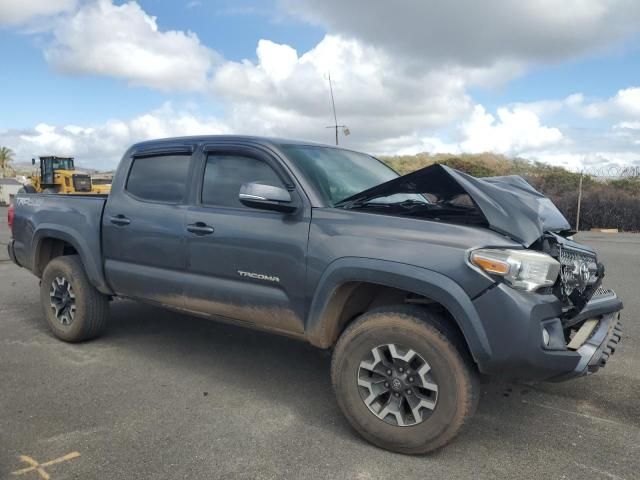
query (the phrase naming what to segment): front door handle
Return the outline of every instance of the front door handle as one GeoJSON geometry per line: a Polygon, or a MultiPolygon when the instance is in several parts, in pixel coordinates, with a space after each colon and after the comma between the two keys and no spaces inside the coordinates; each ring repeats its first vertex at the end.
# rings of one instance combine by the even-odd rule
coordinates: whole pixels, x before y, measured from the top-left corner
{"type": "Polygon", "coordinates": [[[129,225],[131,221],[128,218],[121,214],[118,215],[110,217],[110,222],[116,225],[123,226],[129,225]]]}
{"type": "Polygon", "coordinates": [[[187,231],[188,231],[197,235],[208,235],[214,233],[214,228],[202,222],[195,222],[197,223],[187,225],[187,231]]]}

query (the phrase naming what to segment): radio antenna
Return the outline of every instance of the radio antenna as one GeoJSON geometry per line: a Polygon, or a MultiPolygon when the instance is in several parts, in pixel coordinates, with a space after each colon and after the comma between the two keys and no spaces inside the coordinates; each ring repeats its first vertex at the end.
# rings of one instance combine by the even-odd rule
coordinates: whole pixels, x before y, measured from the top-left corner
{"type": "Polygon", "coordinates": [[[345,136],[350,134],[350,132],[346,125],[338,125],[333,91],[331,77],[329,71],[328,76],[328,81],[329,83],[331,100],[334,119],[334,124],[325,128],[330,128],[335,129],[335,142],[337,146],[339,143],[339,139],[338,128],[342,128],[345,136]]]}

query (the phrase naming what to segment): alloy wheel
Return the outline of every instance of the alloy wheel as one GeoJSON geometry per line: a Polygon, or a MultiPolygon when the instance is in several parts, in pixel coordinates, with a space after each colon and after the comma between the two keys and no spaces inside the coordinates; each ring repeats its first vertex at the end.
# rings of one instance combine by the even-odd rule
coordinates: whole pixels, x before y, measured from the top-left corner
{"type": "Polygon", "coordinates": [[[417,425],[428,419],[436,406],[438,394],[438,386],[432,374],[431,367],[423,357],[412,349],[394,344],[386,344],[374,347],[360,363],[358,371],[357,382],[361,398],[370,411],[383,421],[392,425],[404,427],[417,425]]]}
{"type": "Polygon", "coordinates": [[[50,305],[56,318],[62,325],[69,326],[74,320],[76,308],[76,298],[71,285],[65,277],[56,277],[52,282],[50,292],[50,305]]]}

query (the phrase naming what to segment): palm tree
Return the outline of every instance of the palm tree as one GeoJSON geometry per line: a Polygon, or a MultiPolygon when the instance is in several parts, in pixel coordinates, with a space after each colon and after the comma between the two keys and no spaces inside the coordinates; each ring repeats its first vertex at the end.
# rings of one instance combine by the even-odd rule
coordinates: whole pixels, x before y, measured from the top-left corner
{"type": "Polygon", "coordinates": [[[0,175],[2,175],[9,170],[9,163],[13,160],[14,156],[14,152],[8,147],[2,146],[0,149],[0,175]]]}

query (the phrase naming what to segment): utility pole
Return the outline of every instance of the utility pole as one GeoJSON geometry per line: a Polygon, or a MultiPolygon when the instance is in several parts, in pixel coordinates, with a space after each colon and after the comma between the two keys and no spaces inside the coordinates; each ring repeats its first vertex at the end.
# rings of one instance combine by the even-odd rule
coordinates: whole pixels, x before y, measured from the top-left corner
{"type": "Polygon", "coordinates": [[[336,111],[334,98],[331,79],[329,71],[328,75],[328,79],[330,88],[330,92],[334,119],[334,125],[325,127],[335,129],[335,142],[337,146],[339,143],[339,138],[338,129],[343,128],[344,135],[349,135],[349,129],[344,125],[338,125],[336,111]]]}
{"type": "Polygon", "coordinates": [[[578,191],[577,211],[576,216],[576,227],[575,229],[577,233],[579,230],[580,215],[581,205],[582,190],[583,178],[583,171],[580,172],[578,191]]]}

